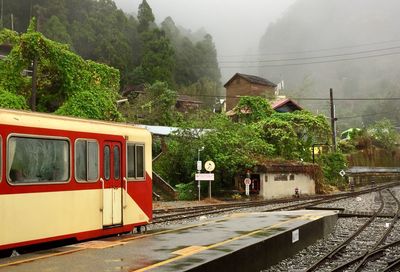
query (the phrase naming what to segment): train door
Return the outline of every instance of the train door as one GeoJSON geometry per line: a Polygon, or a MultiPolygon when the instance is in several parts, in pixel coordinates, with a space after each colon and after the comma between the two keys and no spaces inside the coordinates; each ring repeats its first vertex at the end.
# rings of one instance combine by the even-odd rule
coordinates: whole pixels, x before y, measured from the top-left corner
{"type": "Polygon", "coordinates": [[[122,188],[121,165],[121,142],[116,142],[106,141],[103,146],[103,170],[104,188],[103,195],[104,193],[103,202],[103,226],[122,225],[122,188]]]}

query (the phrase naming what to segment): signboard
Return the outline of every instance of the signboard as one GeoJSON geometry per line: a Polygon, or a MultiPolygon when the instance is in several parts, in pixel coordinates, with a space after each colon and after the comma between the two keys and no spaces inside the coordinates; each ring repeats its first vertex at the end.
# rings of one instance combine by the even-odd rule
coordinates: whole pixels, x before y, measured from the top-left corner
{"type": "Polygon", "coordinates": [[[343,177],[346,175],[346,174],[344,170],[342,170],[338,173],[343,177]]]}
{"type": "Polygon", "coordinates": [[[244,179],[245,187],[245,192],[246,196],[249,196],[250,194],[250,188],[251,180],[250,178],[246,178],[244,179]]]}
{"type": "Polygon", "coordinates": [[[292,231],[292,243],[294,243],[298,241],[299,241],[299,229],[295,229],[297,230],[292,231]]]}
{"type": "Polygon", "coordinates": [[[200,161],[197,161],[197,170],[200,171],[202,170],[202,161],[198,160],[200,161]]]}
{"type": "Polygon", "coordinates": [[[215,163],[212,161],[206,161],[204,166],[207,171],[212,172],[215,168],[215,163]]]}
{"type": "Polygon", "coordinates": [[[214,179],[214,173],[196,173],[195,176],[195,180],[200,181],[213,181],[214,179]]]}

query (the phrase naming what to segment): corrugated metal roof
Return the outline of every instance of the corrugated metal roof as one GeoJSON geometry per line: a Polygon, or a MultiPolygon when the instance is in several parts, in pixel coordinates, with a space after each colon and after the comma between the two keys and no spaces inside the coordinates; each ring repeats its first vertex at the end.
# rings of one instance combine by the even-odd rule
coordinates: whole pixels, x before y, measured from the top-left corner
{"type": "Polygon", "coordinates": [[[272,105],[272,108],[275,110],[280,107],[284,106],[286,104],[290,104],[292,105],[299,110],[302,110],[303,108],[297,104],[297,103],[292,100],[288,98],[284,99],[275,101],[272,105]]]}
{"type": "Polygon", "coordinates": [[[344,172],[351,174],[373,173],[400,173],[400,168],[398,167],[352,167],[348,169],[344,172]]]}
{"type": "MultiPolygon", "coordinates": [[[[155,135],[166,136],[178,131],[181,128],[177,127],[160,126],[146,125],[139,125],[141,124],[137,125],[136,126],[147,129],[151,133],[155,135]]],[[[211,129],[204,129],[194,128],[190,130],[195,134],[200,135],[206,132],[211,131],[211,129]]]]}
{"type": "Polygon", "coordinates": [[[165,136],[169,135],[175,131],[179,130],[178,129],[177,127],[157,126],[149,125],[136,125],[143,128],[145,128],[153,134],[158,135],[165,136]]]}

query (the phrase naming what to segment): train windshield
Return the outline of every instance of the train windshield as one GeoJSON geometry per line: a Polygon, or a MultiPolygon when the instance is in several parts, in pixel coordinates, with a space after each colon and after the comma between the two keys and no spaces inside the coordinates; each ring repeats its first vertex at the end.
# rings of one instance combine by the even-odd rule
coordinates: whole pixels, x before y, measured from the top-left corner
{"type": "Polygon", "coordinates": [[[69,149],[69,141],[62,139],[34,138],[22,137],[14,137],[9,137],[8,146],[8,178],[13,183],[31,183],[54,182],[65,182],[69,180],[69,164],[70,160],[69,149]]]}

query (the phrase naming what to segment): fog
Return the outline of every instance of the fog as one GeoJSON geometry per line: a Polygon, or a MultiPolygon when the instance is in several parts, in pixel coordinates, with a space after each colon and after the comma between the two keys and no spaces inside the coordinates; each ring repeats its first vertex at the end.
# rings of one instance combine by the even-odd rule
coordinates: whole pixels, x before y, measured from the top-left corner
{"type": "MultiPolygon", "coordinates": [[[[336,103],[340,127],[360,126],[360,123],[367,124],[385,117],[390,119],[400,127],[399,102],[390,98],[400,96],[400,72],[397,68],[400,60],[400,34],[398,30],[400,1],[396,0],[252,0],[245,1],[229,0],[147,0],[159,24],[169,15],[178,25],[194,32],[201,28],[212,35],[216,46],[223,85],[236,71],[265,77],[275,83],[284,82],[284,88],[280,93],[296,99],[303,107],[320,113],[328,111],[327,103],[306,98],[326,97],[330,88],[334,88],[335,96],[346,98],[336,103]],[[374,101],[373,97],[381,97],[380,101],[374,101]]],[[[118,6],[128,13],[137,13],[138,7],[142,0],[115,0],[118,6]]]]}
{"type": "MultiPolygon", "coordinates": [[[[161,23],[168,15],[174,20],[176,24],[193,31],[203,28],[212,35],[216,46],[219,60],[226,61],[232,58],[236,58],[249,54],[257,54],[260,40],[270,23],[275,21],[282,16],[285,11],[296,0],[249,0],[245,1],[231,0],[147,0],[156,18],[157,23],[161,23]]],[[[138,7],[142,0],[115,0],[118,7],[129,13],[137,13],[138,7]]],[[[225,82],[237,70],[225,67],[221,64],[222,82],[225,82]]]]}

